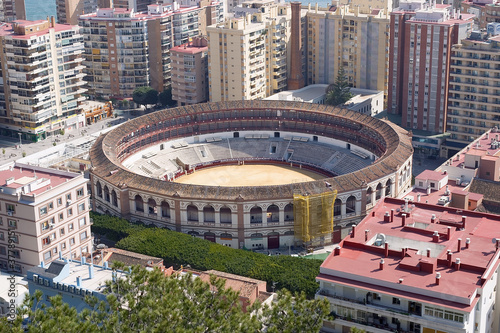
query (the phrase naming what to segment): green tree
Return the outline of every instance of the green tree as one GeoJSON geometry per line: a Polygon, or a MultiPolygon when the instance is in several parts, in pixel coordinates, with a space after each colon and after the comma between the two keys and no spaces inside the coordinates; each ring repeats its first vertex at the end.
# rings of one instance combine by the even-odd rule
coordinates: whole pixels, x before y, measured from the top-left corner
{"type": "Polygon", "coordinates": [[[172,98],[172,91],[171,87],[169,87],[159,94],[158,99],[159,103],[163,106],[171,106],[175,104],[174,100],[172,98]]]}
{"type": "Polygon", "coordinates": [[[350,91],[348,80],[343,67],[340,67],[337,76],[335,83],[328,86],[326,90],[326,103],[329,105],[338,106],[342,105],[352,98],[353,96],[350,91]]]}
{"type": "Polygon", "coordinates": [[[350,333],[366,333],[366,331],[365,330],[354,327],[351,327],[350,329],[350,333]]]}
{"type": "Polygon", "coordinates": [[[154,89],[148,86],[144,87],[140,87],[134,90],[132,97],[135,103],[140,105],[144,105],[146,109],[148,105],[152,104],[156,104],[158,101],[158,92],[154,89]]]}
{"type": "Polygon", "coordinates": [[[267,332],[319,332],[322,322],[327,316],[329,306],[327,300],[307,300],[303,294],[298,294],[294,297],[288,292],[279,292],[275,303],[270,306],[263,306],[257,302],[243,312],[238,293],[231,289],[225,287],[225,281],[211,276],[209,284],[188,274],[181,276],[167,277],[159,270],[148,271],[140,266],[132,267],[131,274],[121,273],[115,281],[107,281],[104,291],[107,295],[107,302],[99,301],[95,298],[85,298],[89,308],[79,313],[61,300],[61,296],[51,297],[49,307],[42,304],[43,295],[38,291],[28,297],[23,307],[19,307],[18,318],[10,323],[4,318],[0,318],[0,332],[22,332],[22,318],[28,318],[27,331],[32,333],[89,332],[122,332],[126,333],[139,332],[267,332]]]}

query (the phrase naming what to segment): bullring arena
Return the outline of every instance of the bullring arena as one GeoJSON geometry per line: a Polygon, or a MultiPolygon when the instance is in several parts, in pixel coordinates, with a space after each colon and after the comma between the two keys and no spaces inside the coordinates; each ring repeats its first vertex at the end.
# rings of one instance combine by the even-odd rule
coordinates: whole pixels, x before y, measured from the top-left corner
{"type": "Polygon", "coordinates": [[[270,249],[302,244],[294,216],[294,195],[307,196],[336,194],[332,209],[334,228],[316,240],[315,246],[338,241],[384,196],[396,196],[410,187],[412,154],[411,137],[408,132],[391,123],[343,109],[316,104],[278,101],[234,101],[192,105],[159,111],[129,121],[99,138],[91,150],[91,176],[93,209],[98,212],[121,216],[130,220],[183,232],[235,248],[270,249]]]}

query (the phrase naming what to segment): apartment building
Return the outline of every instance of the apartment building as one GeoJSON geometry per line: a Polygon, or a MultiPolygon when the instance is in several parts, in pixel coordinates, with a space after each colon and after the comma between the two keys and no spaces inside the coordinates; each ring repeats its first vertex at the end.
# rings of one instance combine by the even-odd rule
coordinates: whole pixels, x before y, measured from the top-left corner
{"type": "Polygon", "coordinates": [[[24,274],[33,266],[37,266],[41,262],[48,263],[57,258],[61,254],[69,257],[70,253],[74,257],[82,252],[88,252],[92,250],[93,242],[91,235],[89,213],[89,194],[87,190],[87,181],[82,174],[12,163],[3,167],[0,172],[0,269],[9,270],[24,274]]]}
{"type": "Polygon", "coordinates": [[[207,27],[207,33],[209,41],[209,81],[210,101],[245,100],[260,99],[286,89],[287,85],[287,70],[290,66],[287,47],[290,38],[291,14],[290,4],[277,4],[272,0],[247,1],[235,10],[235,17],[228,19],[223,23],[207,27]]]}
{"type": "Polygon", "coordinates": [[[172,46],[186,43],[192,38],[200,34],[199,14],[202,9],[196,6],[186,7],[175,3],[171,4],[154,4],[148,6],[148,12],[138,13],[131,9],[115,8],[101,8],[95,13],[80,16],[79,23],[85,43],[85,61],[88,85],[90,94],[100,97],[130,98],[135,89],[142,86],[150,86],[160,92],[171,85],[171,65],[170,50],[172,46]]]}
{"type": "Polygon", "coordinates": [[[330,301],[335,320],[325,322],[323,332],[348,332],[350,327],[354,326],[367,332],[412,332],[416,333],[461,332],[499,332],[500,310],[498,306],[500,299],[500,279],[499,268],[500,238],[496,238],[500,233],[500,216],[398,199],[384,198],[374,208],[371,213],[362,220],[328,257],[321,266],[317,280],[321,285],[316,297],[330,301]]]}
{"type": "Polygon", "coordinates": [[[451,46],[466,38],[472,27],[473,14],[461,14],[452,10],[452,6],[425,2],[421,0],[407,0],[400,2],[400,7],[391,13],[389,65],[388,102],[388,112],[402,115],[401,125],[406,128],[423,130],[432,134],[444,133],[446,129],[449,82],[449,74],[451,59],[451,46]]]}
{"type": "Polygon", "coordinates": [[[380,90],[387,94],[388,79],[389,43],[389,17],[384,10],[374,9],[367,14],[361,13],[358,6],[351,8],[348,4],[336,8],[335,12],[314,10],[307,13],[307,32],[308,40],[307,44],[308,84],[330,84],[335,82],[339,69],[343,68],[345,72],[350,86],[361,89],[380,90]]]}
{"type": "Polygon", "coordinates": [[[338,0],[339,5],[350,5],[359,8],[360,13],[368,14],[372,12],[372,10],[379,9],[383,10],[387,13],[389,13],[398,5],[399,1],[387,0],[338,0]]]}
{"type": "Polygon", "coordinates": [[[208,101],[208,42],[205,38],[199,37],[195,37],[192,42],[174,47],[170,50],[172,62],[172,97],[174,101],[177,101],[178,105],[194,104],[208,101]]]}
{"type": "Polygon", "coordinates": [[[23,140],[36,141],[52,135],[59,134],[60,130],[73,130],[85,125],[77,118],[81,111],[80,105],[86,98],[82,95],[88,91],[84,88],[83,57],[83,39],[77,26],[56,24],[53,16],[51,20],[27,21],[16,21],[12,23],[3,24],[0,28],[0,39],[1,43],[0,52],[0,73],[2,80],[0,84],[0,132],[4,135],[15,137],[21,136],[23,140]]]}
{"type": "Polygon", "coordinates": [[[487,32],[474,32],[460,43],[453,45],[451,57],[450,86],[448,100],[448,119],[447,132],[452,133],[446,140],[445,147],[453,153],[464,147],[492,127],[500,127],[500,23],[489,23],[487,32]]]}
{"type": "Polygon", "coordinates": [[[26,20],[26,12],[25,7],[24,0],[2,0],[0,3],[0,22],[11,22],[15,20],[26,20]]]}
{"type": "Polygon", "coordinates": [[[56,0],[56,4],[57,18],[58,23],[65,24],[78,25],[78,17],[83,14],[96,12],[98,7],[98,0],[56,0]]]}
{"type": "Polygon", "coordinates": [[[475,15],[474,20],[477,29],[485,29],[488,23],[500,22],[500,3],[495,0],[475,0],[471,1],[464,1],[460,2],[460,9],[462,12],[469,13],[475,15]]]}

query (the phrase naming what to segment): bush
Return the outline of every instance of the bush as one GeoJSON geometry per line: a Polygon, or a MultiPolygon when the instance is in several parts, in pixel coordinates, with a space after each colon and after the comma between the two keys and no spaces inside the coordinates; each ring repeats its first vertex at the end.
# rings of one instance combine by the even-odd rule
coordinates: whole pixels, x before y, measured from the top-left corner
{"type": "Polygon", "coordinates": [[[293,292],[302,291],[306,293],[308,297],[313,298],[318,286],[316,280],[322,260],[313,260],[287,256],[271,256],[244,250],[234,249],[185,234],[155,227],[149,228],[139,225],[134,225],[123,219],[92,213],[93,221],[92,231],[114,240],[122,239],[115,245],[119,248],[139,253],[162,258],[165,260],[165,265],[172,265],[176,267],[189,264],[192,268],[200,270],[208,270],[212,269],[266,281],[270,288],[275,282],[277,290],[285,288],[293,292]]]}

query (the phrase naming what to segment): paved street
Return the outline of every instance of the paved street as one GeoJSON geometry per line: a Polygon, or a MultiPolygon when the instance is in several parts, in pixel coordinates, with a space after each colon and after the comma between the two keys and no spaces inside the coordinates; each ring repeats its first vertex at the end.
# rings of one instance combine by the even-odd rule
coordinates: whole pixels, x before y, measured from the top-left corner
{"type": "Polygon", "coordinates": [[[0,166],[5,164],[22,158],[23,152],[28,156],[36,152],[52,147],[54,142],[58,144],[65,142],[69,142],[83,136],[90,135],[98,135],[103,129],[120,124],[132,118],[145,114],[145,112],[140,110],[129,110],[125,111],[119,110],[115,110],[116,118],[109,118],[77,130],[67,131],[64,136],[60,135],[56,137],[51,137],[36,143],[23,141],[19,149],[19,139],[0,136],[0,166]],[[5,154],[3,154],[3,149],[5,149],[5,154]]]}

